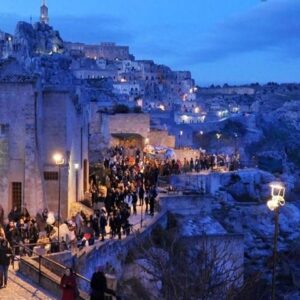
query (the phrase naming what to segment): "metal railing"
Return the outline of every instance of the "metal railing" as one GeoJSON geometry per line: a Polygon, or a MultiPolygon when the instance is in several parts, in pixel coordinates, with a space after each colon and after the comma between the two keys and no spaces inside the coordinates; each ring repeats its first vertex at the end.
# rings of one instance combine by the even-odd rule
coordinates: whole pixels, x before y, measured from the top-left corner
{"type": "MultiPolygon", "coordinates": [[[[38,271],[38,284],[41,285],[41,280],[43,275],[44,276],[51,280],[52,280],[46,272],[43,272],[42,267],[43,266],[42,262],[43,260],[53,265],[57,268],[61,269],[63,274],[66,269],[68,269],[69,268],[65,266],[52,259],[49,258],[42,255],[30,248],[30,246],[44,246],[53,244],[57,244],[57,242],[53,243],[52,241],[52,243],[48,243],[28,244],[24,245],[20,243],[18,244],[13,245],[12,250],[13,248],[12,264],[14,269],[15,254],[15,250],[16,248],[20,248],[24,249],[29,253],[38,258],[38,267],[37,267],[33,264],[28,263],[21,255],[19,260],[26,264],[31,266],[29,267],[38,271]]],[[[84,283],[90,285],[91,281],[92,280],[90,280],[84,276],[76,272],[72,273],[79,279],[83,281],[84,283]]],[[[105,293],[105,299],[108,300],[113,300],[115,295],[111,294],[105,293]]],[[[55,275],[59,276],[56,272],[55,275]]],[[[115,291],[110,291],[113,292],[115,291]]]]}

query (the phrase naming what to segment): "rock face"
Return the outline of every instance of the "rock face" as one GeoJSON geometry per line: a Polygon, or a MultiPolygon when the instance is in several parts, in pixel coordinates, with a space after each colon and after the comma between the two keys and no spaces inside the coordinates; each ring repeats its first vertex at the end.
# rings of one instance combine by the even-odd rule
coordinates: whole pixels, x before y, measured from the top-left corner
{"type": "Polygon", "coordinates": [[[56,31],[50,26],[46,24],[36,23],[33,27],[31,24],[24,22],[19,22],[16,28],[14,40],[14,44],[17,51],[19,57],[25,59],[29,57],[35,56],[37,54],[63,53],[64,50],[63,45],[63,41],[60,36],[58,32],[56,31]]]}
{"type": "MultiPolygon", "coordinates": [[[[213,207],[213,212],[214,216],[223,226],[228,231],[232,233],[240,233],[244,235],[245,249],[245,270],[247,276],[257,272],[261,273],[261,277],[269,282],[271,281],[274,226],[274,213],[270,212],[265,204],[239,204],[233,201],[228,202],[225,196],[222,202],[217,201],[213,207]]],[[[280,211],[279,220],[279,227],[278,250],[279,253],[278,274],[281,274],[280,285],[278,288],[279,293],[286,295],[288,290],[290,294],[297,293],[299,287],[299,271],[300,267],[299,260],[299,250],[300,228],[300,209],[295,205],[291,203],[287,203],[280,211]]],[[[297,298],[284,298],[287,299],[299,299],[297,298]]]]}

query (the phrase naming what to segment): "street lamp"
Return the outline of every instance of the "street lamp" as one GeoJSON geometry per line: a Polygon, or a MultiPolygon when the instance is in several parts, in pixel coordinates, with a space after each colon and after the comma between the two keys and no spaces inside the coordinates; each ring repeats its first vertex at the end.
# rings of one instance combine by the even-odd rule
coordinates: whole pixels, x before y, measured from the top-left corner
{"type": "Polygon", "coordinates": [[[219,150],[220,152],[220,141],[222,134],[220,133],[216,133],[216,137],[218,141],[219,150]]]}
{"type": "Polygon", "coordinates": [[[78,194],[78,176],[79,164],[77,163],[75,163],[74,166],[76,174],[76,202],[78,202],[78,197],[79,199],[78,194]]]}
{"type": "Polygon", "coordinates": [[[58,167],[58,246],[60,246],[60,220],[61,202],[61,186],[60,188],[61,182],[61,167],[64,163],[64,159],[62,154],[60,153],[56,153],[53,155],[53,159],[55,163],[58,167]]]}
{"type": "Polygon", "coordinates": [[[279,209],[280,207],[285,205],[285,198],[284,200],[285,192],[285,187],[282,185],[278,183],[274,183],[270,185],[271,189],[272,199],[267,202],[267,205],[269,209],[275,213],[274,216],[275,229],[274,230],[274,239],[273,256],[273,260],[272,281],[272,300],[275,300],[275,285],[276,275],[277,253],[277,247],[279,232],[279,209]]]}
{"type": "Polygon", "coordinates": [[[235,156],[237,153],[237,141],[238,135],[235,131],[234,133],[235,147],[235,156]]]}
{"type": "Polygon", "coordinates": [[[179,135],[179,148],[181,148],[182,142],[181,141],[181,137],[183,136],[183,132],[184,131],[180,130],[179,135]]]}

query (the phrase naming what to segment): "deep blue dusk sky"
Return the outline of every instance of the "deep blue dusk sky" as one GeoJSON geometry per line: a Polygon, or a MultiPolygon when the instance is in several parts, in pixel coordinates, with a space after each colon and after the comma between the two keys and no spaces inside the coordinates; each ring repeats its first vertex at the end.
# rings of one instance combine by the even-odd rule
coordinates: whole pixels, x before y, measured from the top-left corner
{"type": "MultiPolygon", "coordinates": [[[[243,83],[276,81],[281,82],[300,82],[300,0],[156,0],[48,0],[50,23],[59,31],[65,40],[78,41],[92,43],[111,41],[124,45],[129,45],[132,53],[139,59],[153,59],[158,63],[169,65],[174,69],[191,71],[198,84],[203,85],[214,83],[243,83]]],[[[38,19],[40,0],[1,0],[0,29],[4,31],[13,32],[17,20],[29,21],[31,15],[34,22],[38,19]]]]}

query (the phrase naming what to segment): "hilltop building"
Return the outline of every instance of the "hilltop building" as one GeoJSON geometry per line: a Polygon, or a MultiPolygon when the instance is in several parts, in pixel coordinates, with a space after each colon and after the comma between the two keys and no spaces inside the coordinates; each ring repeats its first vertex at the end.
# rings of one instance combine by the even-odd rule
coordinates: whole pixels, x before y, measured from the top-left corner
{"type": "Polygon", "coordinates": [[[41,5],[40,12],[40,23],[45,24],[49,24],[48,8],[46,4],[46,2],[47,1],[43,0],[42,7],[41,5]]]}

